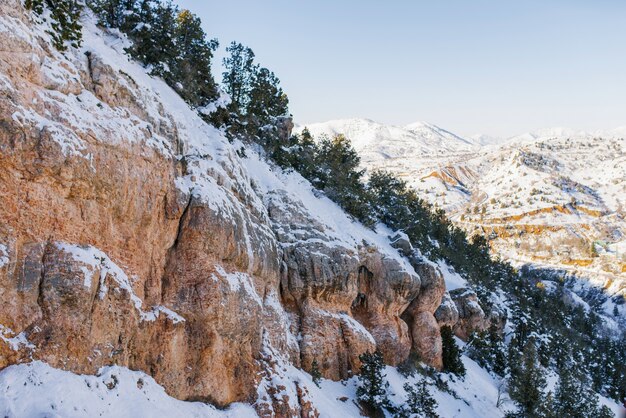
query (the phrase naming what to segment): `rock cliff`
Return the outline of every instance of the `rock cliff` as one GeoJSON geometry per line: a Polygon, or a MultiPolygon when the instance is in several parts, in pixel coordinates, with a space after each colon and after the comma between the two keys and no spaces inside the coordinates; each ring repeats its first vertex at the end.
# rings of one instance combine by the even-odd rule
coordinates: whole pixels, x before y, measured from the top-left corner
{"type": "MultiPolygon", "coordinates": [[[[0,244],[0,367],[40,359],[57,368],[93,375],[102,366],[118,365],[147,372],[173,396],[181,399],[206,401],[223,406],[235,401],[253,402],[261,415],[315,414],[315,406],[308,403],[305,388],[279,377],[286,366],[309,370],[315,359],[324,377],[343,380],[359,370],[359,354],[379,348],[388,364],[399,364],[415,349],[428,364],[441,367],[441,339],[435,314],[443,299],[446,285],[436,266],[417,255],[408,242],[398,243],[382,225],[374,232],[355,222],[296,173],[285,173],[267,164],[252,148],[244,159],[236,152],[245,144],[228,141],[218,130],[204,123],[174,92],[123,55],[124,39],[96,28],[88,17],[84,24],[84,47],[61,53],[52,48],[44,28],[34,22],[18,0],[7,0],[0,5],[0,244]]],[[[449,325],[467,317],[464,308],[446,317],[449,325]]]]}

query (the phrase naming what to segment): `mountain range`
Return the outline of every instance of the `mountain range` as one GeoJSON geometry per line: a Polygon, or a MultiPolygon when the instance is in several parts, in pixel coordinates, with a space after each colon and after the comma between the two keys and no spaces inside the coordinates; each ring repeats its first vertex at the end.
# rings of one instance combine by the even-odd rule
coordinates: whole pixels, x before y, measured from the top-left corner
{"type": "MultiPolygon", "coordinates": [[[[626,127],[590,133],[564,128],[549,128],[523,134],[506,139],[496,139],[482,135],[466,138],[431,124],[420,122],[400,127],[384,125],[367,119],[346,119],[305,125],[314,137],[342,134],[349,139],[360,156],[362,167],[369,171],[386,170],[395,174],[419,191],[419,195],[433,205],[444,209],[453,221],[471,234],[480,233],[489,238],[493,252],[519,267],[548,270],[560,275],[572,275],[603,291],[620,304],[626,291],[626,127]]],[[[605,310],[610,317],[613,310],[613,303],[606,303],[605,310]]]]}

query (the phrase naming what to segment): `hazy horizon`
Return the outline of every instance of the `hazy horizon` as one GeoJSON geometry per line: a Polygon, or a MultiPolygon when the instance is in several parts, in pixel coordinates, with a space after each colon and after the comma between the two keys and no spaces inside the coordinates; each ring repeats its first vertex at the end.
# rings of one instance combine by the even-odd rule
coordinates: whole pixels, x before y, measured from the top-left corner
{"type": "Polygon", "coordinates": [[[486,1],[407,2],[344,1],[340,3],[324,0],[313,3],[281,1],[261,2],[245,0],[207,4],[192,0],[176,0],[181,7],[188,8],[202,18],[207,35],[221,40],[213,71],[218,79],[224,47],[234,39],[253,48],[259,63],[275,72],[290,100],[290,108],[297,122],[303,124],[358,117],[399,126],[418,121],[426,121],[461,135],[485,134],[498,137],[507,137],[539,129],[560,126],[586,131],[607,130],[626,125],[626,52],[626,3],[606,0],[594,2],[556,0],[548,4],[537,0],[517,3],[486,1]]]}

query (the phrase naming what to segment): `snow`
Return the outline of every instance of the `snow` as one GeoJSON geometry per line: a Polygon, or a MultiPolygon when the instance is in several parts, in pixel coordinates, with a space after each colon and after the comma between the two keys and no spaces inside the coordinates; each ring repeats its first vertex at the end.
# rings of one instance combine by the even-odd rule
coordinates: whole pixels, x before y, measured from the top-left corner
{"type": "MultiPolygon", "coordinates": [[[[501,408],[496,407],[499,381],[491,376],[470,359],[463,355],[463,361],[468,373],[464,380],[447,376],[442,377],[448,384],[454,395],[437,389],[431,380],[427,380],[429,391],[438,403],[437,412],[441,417],[452,418],[482,418],[486,417],[495,418],[504,416],[506,408],[513,409],[511,404],[503,404],[501,408]]],[[[308,386],[311,398],[319,410],[321,417],[360,417],[361,413],[356,403],[356,390],[358,386],[358,377],[353,377],[347,381],[337,382],[322,379],[321,390],[308,386]],[[344,402],[339,399],[344,397],[348,399],[344,402]]],[[[415,384],[423,378],[418,374],[406,378],[399,373],[396,368],[388,366],[383,370],[389,384],[390,400],[397,405],[403,405],[406,400],[406,393],[403,387],[405,383],[415,384]]]]}
{"type": "Polygon", "coordinates": [[[217,275],[212,273],[211,278],[217,282],[221,278],[227,282],[232,292],[238,292],[243,291],[255,302],[260,306],[264,305],[254,286],[252,278],[247,273],[235,272],[229,273],[220,265],[216,265],[215,267],[217,275]]]}
{"type": "Polygon", "coordinates": [[[153,307],[151,311],[147,312],[141,312],[142,320],[149,321],[156,321],[161,313],[165,315],[171,322],[175,324],[185,322],[185,318],[168,308],[161,305],[158,305],[153,307]]]}
{"type": "Polygon", "coordinates": [[[14,351],[18,351],[22,347],[32,350],[36,347],[28,341],[24,332],[17,334],[11,329],[1,324],[0,325],[0,340],[4,341],[14,351]]]}
{"type": "Polygon", "coordinates": [[[372,344],[376,344],[375,340],[369,331],[361,324],[353,318],[345,313],[334,313],[319,309],[317,310],[320,315],[327,316],[340,320],[341,324],[348,327],[367,338],[372,344]]]}
{"type": "Polygon", "coordinates": [[[381,124],[371,120],[354,118],[356,119],[333,120],[328,122],[296,126],[296,131],[301,131],[306,127],[315,138],[324,135],[332,137],[338,134],[343,134],[350,140],[357,151],[366,160],[379,157],[389,159],[427,154],[441,154],[450,152],[467,151],[473,149],[473,145],[467,140],[429,123],[419,122],[402,127],[381,124]]]}
{"type": "Polygon", "coordinates": [[[161,313],[163,314],[174,323],[184,322],[184,318],[173,311],[163,306],[154,306],[150,311],[142,311],[143,301],[135,294],[131,281],[122,268],[115,263],[102,251],[92,246],[82,246],[61,242],[54,243],[58,249],[70,255],[73,259],[81,264],[80,268],[83,275],[83,284],[86,288],[90,289],[92,285],[91,281],[97,271],[99,274],[99,286],[100,290],[98,296],[101,300],[105,297],[108,291],[105,278],[109,277],[114,280],[118,288],[126,291],[129,296],[130,300],[139,313],[141,319],[145,321],[155,321],[161,313]]]}
{"type": "Polygon", "coordinates": [[[0,243],[0,268],[1,268],[8,264],[10,260],[9,258],[9,254],[8,249],[6,245],[0,243]]]}
{"type": "MultiPolygon", "coordinates": [[[[101,368],[96,376],[75,374],[53,368],[42,362],[36,361],[31,363],[9,366],[0,372],[0,415],[5,416],[51,416],[74,417],[93,416],[131,418],[160,416],[177,417],[257,417],[254,409],[249,405],[238,403],[231,404],[227,410],[218,410],[213,406],[198,402],[189,402],[177,400],[167,395],[164,389],[145,373],[117,366],[112,366],[101,368]]],[[[357,377],[341,382],[321,379],[320,389],[314,384],[310,375],[285,361],[267,344],[265,353],[273,360],[274,374],[264,377],[259,388],[259,402],[267,402],[274,398],[286,402],[292,407],[297,407],[297,389],[301,390],[304,400],[312,402],[322,418],[349,417],[356,418],[362,416],[356,402],[357,377]]],[[[462,359],[467,371],[465,379],[443,375],[443,379],[449,386],[451,392],[437,390],[433,381],[427,378],[429,391],[438,403],[437,412],[443,418],[495,418],[504,416],[505,411],[515,409],[513,404],[504,394],[501,406],[496,406],[502,382],[485,371],[464,355],[462,359]]],[[[402,385],[407,382],[413,384],[423,379],[419,374],[405,378],[395,368],[388,366],[383,370],[389,385],[390,400],[397,405],[402,405],[407,397],[402,385]]],[[[610,407],[617,416],[624,411],[613,401],[600,397],[601,403],[610,407]]],[[[551,377],[551,385],[555,386],[556,380],[551,377]]]]}
{"type": "MultiPolygon", "coordinates": [[[[51,39],[45,30],[46,25],[35,25],[28,27],[18,20],[4,15],[0,20],[0,30],[11,30],[11,36],[17,37],[35,51],[30,56],[33,66],[38,67],[41,75],[41,88],[35,91],[35,99],[31,105],[18,106],[12,115],[13,120],[25,127],[29,126],[48,133],[50,138],[58,144],[66,156],[88,158],[86,138],[90,140],[133,143],[141,142],[166,155],[172,155],[170,143],[166,138],[157,134],[159,126],[169,126],[169,121],[158,113],[160,102],[147,98],[155,95],[154,91],[141,85],[134,86],[123,77],[118,78],[122,86],[130,95],[146,104],[148,112],[147,123],[123,107],[111,107],[106,103],[94,96],[83,83],[81,74],[88,74],[87,53],[96,58],[105,57],[107,64],[115,62],[119,64],[126,60],[125,70],[138,65],[129,63],[128,59],[107,45],[105,39],[113,41],[113,37],[95,29],[94,18],[90,16],[84,20],[84,47],[80,49],[71,48],[63,54],[51,49],[52,58],[43,51],[33,35],[49,44],[51,39]],[[54,109],[54,115],[48,109],[54,109]]],[[[0,82],[12,88],[8,79],[4,76],[0,82]]],[[[113,68],[119,70],[121,65],[113,68]]]]}
{"type": "MultiPolygon", "coordinates": [[[[140,142],[169,158],[185,159],[188,174],[175,180],[181,191],[200,200],[223,217],[242,227],[249,263],[247,272],[228,272],[219,264],[210,279],[223,281],[231,291],[245,294],[261,307],[277,314],[289,346],[299,343],[289,329],[289,319],[274,291],[260,297],[250,276],[255,257],[251,233],[273,237],[265,204],[269,196],[284,193],[289,201],[299,204],[324,232],[323,244],[355,252],[364,244],[377,246],[384,255],[397,261],[407,271],[415,275],[413,268],[389,243],[390,231],[382,225],[370,230],[346,215],[339,206],[317,191],[297,173],[283,171],[266,163],[260,152],[247,148],[248,159],[241,159],[236,152],[244,144],[235,140],[231,144],[217,128],[207,125],[164,81],[147,76],[145,68],[129,60],[123,51],[128,41],[116,31],[103,32],[96,28],[93,17],[88,13],[83,23],[84,47],[68,51],[64,59],[58,53],[52,61],[46,57],[41,61],[33,54],[34,64],[41,66],[47,91],[39,92],[35,102],[59,108],[59,120],[53,120],[48,113],[24,106],[12,114],[15,121],[47,131],[65,155],[90,159],[84,138],[95,132],[106,132],[93,140],[140,142]],[[145,107],[148,122],[131,114],[123,108],[112,108],[81,87],[79,73],[86,71],[85,52],[101,59],[115,71],[128,76],[119,78],[120,85],[145,107]],[[159,125],[177,133],[181,143],[174,144],[157,134],[159,125]],[[258,217],[253,223],[250,213],[258,217]],[[63,95],[53,89],[67,91],[63,95]]],[[[250,405],[234,404],[226,412],[198,402],[184,402],[173,399],[148,375],[116,366],[102,368],[98,376],[85,376],[54,369],[41,362],[10,366],[0,372],[0,414],[11,416],[176,416],[243,417],[256,415],[250,405]]],[[[430,188],[429,197],[443,206],[453,207],[472,198],[467,185],[474,181],[484,161],[475,154],[480,147],[479,141],[467,140],[433,125],[422,123],[401,127],[388,127],[365,120],[344,120],[309,128],[314,135],[344,133],[353,140],[365,163],[377,163],[383,168],[395,166],[414,174],[414,165],[423,164],[422,170],[411,184],[422,182],[430,188]],[[456,178],[457,184],[451,187],[428,175],[434,170],[456,178]]],[[[355,402],[357,378],[342,382],[322,380],[321,389],[316,387],[307,373],[296,368],[274,349],[264,334],[265,359],[274,372],[262,377],[258,390],[259,403],[274,396],[296,408],[299,386],[323,417],[359,417],[360,412],[355,402]]],[[[444,417],[499,417],[505,412],[496,406],[499,381],[480,368],[467,357],[462,357],[468,372],[465,380],[445,378],[457,397],[429,386],[439,403],[438,412],[444,417]]],[[[79,262],[85,288],[91,288],[94,276],[99,273],[100,299],[108,292],[105,279],[110,276],[118,288],[126,291],[143,321],[154,321],[162,314],[175,324],[186,319],[161,304],[143,311],[143,302],[134,292],[132,279],[102,251],[94,247],[58,242],[57,247],[79,262]]],[[[0,19],[0,31],[10,32],[28,44],[36,44],[28,28],[15,19],[3,15],[0,19]]],[[[386,371],[395,403],[402,403],[406,395],[402,387],[406,380],[391,366],[386,371]]],[[[22,334],[0,325],[0,339],[16,350],[22,346],[34,348],[22,334]]],[[[373,342],[373,337],[362,325],[347,314],[322,311],[324,315],[332,316],[373,342]]],[[[449,290],[467,286],[465,280],[442,262],[437,262],[449,290]]],[[[545,180],[544,173],[532,173],[528,170],[509,173],[504,166],[486,178],[491,181],[525,172],[537,182],[545,180]]],[[[218,101],[199,110],[208,115],[229,101],[223,94],[218,101]]],[[[0,244],[0,268],[9,261],[6,246],[0,244]]],[[[590,193],[576,192],[575,197],[599,205],[590,193]]],[[[1,76],[0,85],[13,89],[9,78],[1,76]]],[[[523,156],[518,153],[506,160],[505,167],[523,156]]],[[[490,183],[482,200],[494,195],[490,183]]],[[[611,175],[605,174],[602,185],[610,183],[611,175]]],[[[553,186],[551,193],[564,192],[563,188],[553,186]]],[[[619,196],[620,187],[606,187],[619,196]]],[[[298,243],[297,231],[292,229],[294,244],[298,243]]],[[[41,30],[36,36],[46,37],[41,30]]],[[[568,198],[575,193],[565,191],[568,198]]]]}
{"type": "Polygon", "coordinates": [[[354,252],[364,243],[375,246],[387,257],[396,260],[408,273],[415,274],[414,270],[406,258],[402,257],[391,245],[388,237],[394,233],[383,225],[376,225],[376,231],[367,228],[351,218],[335,203],[312,187],[312,185],[297,172],[285,172],[277,168],[271,168],[255,151],[250,151],[246,163],[246,167],[249,174],[254,180],[260,195],[270,196],[274,193],[287,193],[289,200],[301,205],[309,217],[323,226],[324,234],[328,237],[328,241],[324,241],[325,246],[336,246],[350,249],[354,252]]]}
{"type": "MultiPolygon", "coordinates": [[[[589,133],[565,128],[549,128],[521,135],[506,141],[494,141],[481,137],[458,140],[456,135],[446,136],[445,130],[426,123],[416,123],[408,128],[429,131],[415,137],[408,129],[384,125],[364,119],[347,119],[307,125],[313,135],[346,135],[360,155],[363,168],[369,171],[380,169],[392,172],[418,191],[418,195],[435,206],[445,210],[450,218],[470,235],[482,233],[489,237],[492,251],[503,259],[518,265],[531,263],[547,269],[563,270],[596,287],[602,288],[607,295],[617,299],[626,296],[626,221],[623,215],[626,202],[626,128],[589,133]],[[591,242],[604,242],[596,247],[599,257],[590,257],[588,250],[591,242]]],[[[442,266],[448,289],[465,287],[465,282],[442,266]]],[[[604,310],[611,316],[615,304],[607,302],[604,310]]]]}
{"type": "MultiPolygon", "coordinates": [[[[316,387],[309,374],[296,368],[285,360],[266,342],[266,354],[274,360],[274,373],[259,386],[259,401],[268,400],[272,397],[268,392],[271,387],[283,389],[275,398],[280,398],[284,395],[297,400],[296,385],[302,389],[305,400],[310,400],[320,414],[320,418],[351,417],[357,418],[362,416],[358,406],[356,392],[358,385],[358,377],[353,377],[345,381],[337,382],[321,378],[320,388],[316,387]]],[[[465,379],[453,378],[449,375],[443,375],[443,380],[447,382],[452,393],[438,390],[433,381],[427,378],[429,390],[438,403],[437,412],[441,417],[452,418],[495,418],[504,416],[507,409],[513,409],[513,404],[505,401],[498,409],[496,405],[498,398],[498,386],[503,387],[502,382],[482,369],[472,360],[463,355],[463,360],[467,373],[465,379]]],[[[386,366],[384,371],[389,387],[390,401],[399,406],[405,404],[406,396],[403,386],[406,382],[413,384],[421,380],[421,375],[417,374],[406,378],[399,373],[395,367],[386,366]]]]}
{"type": "Polygon", "coordinates": [[[285,339],[290,349],[298,351],[299,349],[299,344],[298,339],[291,331],[290,326],[292,321],[280,302],[278,298],[278,295],[275,290],[271,290],[266,293],[263,303],[265,314],[270,314],[273,312],[278,318],[278,323],[283,329],[285,339]]]}
{"type": "Polygon", "coordinates": [[[467,281],[462,277],[450,266],[443,260],[439,260],[436,264],[441,272],[443,276],[446,286],[446,290],[450,291],[451,290],[468,287],[467,281]]]}
{"type": "Polygon", "coordinates": [[[200,402],[188,402],[177,400],[167,395],[164,389],[153,380],[149,375],[117,366],[103,367],[96,376],[75,374],[53,368],[42,362],[37,361],[32,363],[9,366],[0,372],[0,415],[10,417],[115,417],[120,418],[161,417],[208,417],[212,418],[257,417],[251,406],[235,403],[225,410],[218,410],[214,407],[200,402]]]}

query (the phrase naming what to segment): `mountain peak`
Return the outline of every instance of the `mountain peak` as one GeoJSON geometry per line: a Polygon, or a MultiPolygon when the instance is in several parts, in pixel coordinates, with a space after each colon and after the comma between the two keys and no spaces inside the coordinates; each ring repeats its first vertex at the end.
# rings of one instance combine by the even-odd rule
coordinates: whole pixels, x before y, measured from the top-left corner
{"type": "MultiPolygon", "coordinates": [[[[339,134],[345,135],[352,143],[355,148],[365,159],[372,158],[376,155],[386,158],[396,158],[409,155],[438,155],[444,152],[452,153],[472,151],[475,147],[474,143],[457,135],[428,122],[416,122],[403,127],[379,123],[369,119],[357,118],[342,119],[306,125],[307,129],[316,137],[323,135],[332,136],[339,134]]],[[[304,125],[296,127],[296,131],[303,129],[304,125]]]]}

